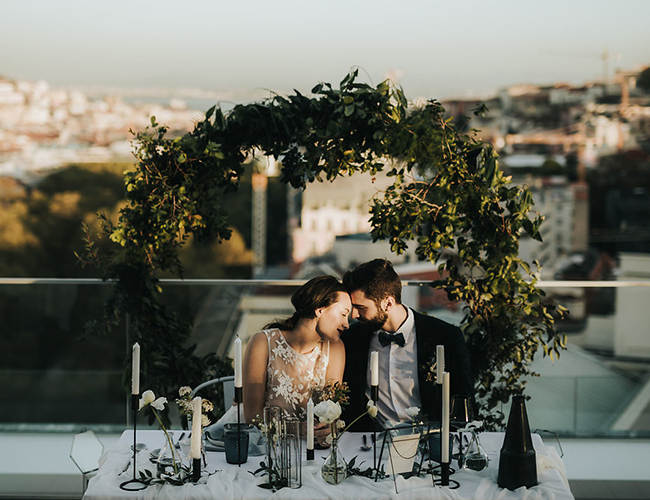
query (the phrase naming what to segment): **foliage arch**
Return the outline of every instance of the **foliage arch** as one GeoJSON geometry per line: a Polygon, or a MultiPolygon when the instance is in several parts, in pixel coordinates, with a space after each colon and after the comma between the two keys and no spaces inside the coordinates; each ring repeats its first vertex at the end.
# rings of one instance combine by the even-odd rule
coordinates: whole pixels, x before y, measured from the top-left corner
{"type": "Polygon", "coordinates": [[[197,383],[217,361],[213,359],[197,359],[188,343],[190,323],[161,304],[158,277],[161,272],[182,273],[177,250],[190,237],[224,240],[230,237],[226,208],[220,205],[220,195],[237,189],[246,155],[255,148],[282,160],[281,180],[299,189],[314,181],[327,181],[353,173],[386,171],[394,183],[372,201],[370,215],[372,240],[387,239],[393,252],[402,253],[409,241],[416,241],[418,258],[436,263],[443,279],[431,284],[466,305],[463,326],[471,356],[481,410],[488,428],[497,428],[504,420],[497,406],[524,389],[524,376],[531,374],[529,366],[540,346],[546,355],[558,355],[565,339],[554,328],[554,317],[564,309],[548,303],[537,285],[536,270],[518,257],[519,239],[524,236],[540,240],[541,215],[532,212],[533,200],[528,187],[513,185],[500,169],[494,148],[446,119],[444,108],[434,99],[421,106],[410,106],[402,90],[386,80],[375,87],[357,81],[357,71],[350,72],[336,89],[326,82],[315,86],[310,97],[297,92],[289,96],[274,95],[264,102],[236,106],[227,114],[213,106],[186,136],[167,138],[167,129],[152,118],[152,128],[135,135],[136,170],[125,174],[127,204],[116,223],[103,219],[103,234],[116,244],[102,252],[90,237],[86,261],[102,267],[105,278],[116,280],[114,296],[106,306],[104,321],[94,324],[96,330],[116,322],[125,311],[131,317],[134,337],[144,344],[148,358],[142,364],[156,393],[172,395],[180,383],[197,383]]]}

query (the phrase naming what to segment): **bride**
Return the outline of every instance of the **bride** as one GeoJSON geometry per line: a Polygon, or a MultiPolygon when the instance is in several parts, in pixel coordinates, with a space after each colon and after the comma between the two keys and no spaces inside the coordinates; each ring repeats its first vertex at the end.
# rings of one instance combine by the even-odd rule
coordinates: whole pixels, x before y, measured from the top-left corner
{"type": "Polygon", "coordinates": [[[304,420],[307,403],[313,392],[322,389],[328,381],[342,381],[345,359],[345,351],[339,336],[348,328],[348,317],[351,311],[351,300],[343,285],[333,276],[320,276],[312,279],[298,289],[290,299],[296,311],[291,317],[283,321],[274,321],[252,336],[247,346],[243,368],[244,419],[250,423],[253,419],[261,417],[264,406],[273,405],[281,407],[284,413],[304,420]]]}

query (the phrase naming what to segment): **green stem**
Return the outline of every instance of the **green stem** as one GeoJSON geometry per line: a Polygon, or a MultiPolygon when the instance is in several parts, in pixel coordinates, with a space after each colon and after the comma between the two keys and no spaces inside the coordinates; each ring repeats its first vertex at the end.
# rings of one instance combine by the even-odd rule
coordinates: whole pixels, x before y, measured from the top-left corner
{"type": "Polygon", "coordinates": [[[174,471],[174,474],[178,474],[178,472],[175,457],[174,447],[170,437],[157,412],[152,406],[152,410],[158,422],[166,437],[168,445],[170,449],[172,455],[172,459],[174,471]]]}
{"type": "MultiPolygon", "coordinates": [[[[368,414],[368,410],[365,411],[365,412],[360,415],[356,418],[342,430],[338,436],[339,439],[342,434],[343,434],[355,423],[367,414],[368,414]]],[[[334,425],[333,428],[334,430],[334,425]]]]}

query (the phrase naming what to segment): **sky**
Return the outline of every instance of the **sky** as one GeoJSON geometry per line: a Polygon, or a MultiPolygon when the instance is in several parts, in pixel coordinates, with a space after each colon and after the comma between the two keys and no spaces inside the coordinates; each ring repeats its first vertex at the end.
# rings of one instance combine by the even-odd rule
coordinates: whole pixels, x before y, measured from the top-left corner
{"type": "Polygon", "coordinates": [[[578,85],[612,75],[616,69],[634,69],[650,64],[650,0],[398,0],[206,0],[108,0],[0,0],[0,76],[11,79],[44,80],[55,86],[100,86],[174,88],[193,88],[219,92],[307,92],[320,81],[337,85],[352,68],[358,68],[362,80],[375,86],[388,76],[398,79],[408,98],[485,97],[508,85],[527,83],[545,84],[563,82],[578,85]],[[605,65],[603,54],[610,54],[605,65]]]}

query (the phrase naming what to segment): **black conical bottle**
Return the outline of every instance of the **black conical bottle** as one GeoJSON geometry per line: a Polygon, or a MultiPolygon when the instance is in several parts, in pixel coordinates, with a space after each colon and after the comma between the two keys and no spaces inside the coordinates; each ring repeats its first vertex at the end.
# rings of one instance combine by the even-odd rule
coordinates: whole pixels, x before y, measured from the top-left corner
{"type": "Polygon", "coordinates": [[[513,396],[504,442],[500,452],[500,457],[498,475],[498,485],[503,488],[514,490],[522,486],[531,487],[538,484],[536,462],[536,456],[532,441],[526,409],[524,396],[513,396]]]}

